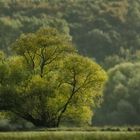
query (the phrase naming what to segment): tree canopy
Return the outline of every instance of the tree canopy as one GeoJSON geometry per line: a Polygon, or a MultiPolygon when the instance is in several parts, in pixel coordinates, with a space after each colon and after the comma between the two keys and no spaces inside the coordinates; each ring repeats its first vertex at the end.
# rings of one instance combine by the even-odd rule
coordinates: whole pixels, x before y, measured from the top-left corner
{"type": "Polygon", "coordinates": [[[97,110],[97,114],[96,115],[94,119],[93,117],[94,123],[95,123],[99,125],[105,125],[109,124],[114,125],[124,125],[122,124],[136,125],[140,124],[139,113],[140,115],[140,93],[139,95],[140,87],[139,88],[140,80],[140,63],[124,63],[116,66],[108,71],[109,77],[109,79],[107,83],[106,84],[104,91],[104,101],[101,106],[101,108],[97,110]]]}
{"type": "Polygon", "coordinates": [[[56,30],[52,28],[43,28],[34,33],[30,33],[25,35],[21,35],[12,46],[16,54],[10,57],[5,57],[1,51],[0,59],[1,63],[0,64],[0,110],[9,111],[26,120],[33,123],[34,125],[38,126],[55,127],[59,126],[60,122],[65,122],[68,120],[73,122],[82,123],[86,124],[91,122],[92,113],[92,109],[99,104],[102,96],[102,88],[107,76],[104,70],[97,64],[90,59],[79,55],[70,42],[69,38],[60,33],[56,30]]]}
{"type": "Polygon", "coordinates": [[[32,1],[28,0],[22,1],[17,0],[11,1],[7,0],[1,2],[0,26],[1,30],[0,35],[1,36],[0,43],[1,44],[0,48],[9,52],[8,48],[16,39],[21,33],[35,32],[38,28],[42,27],[54,27],[63,33],[65,33],[72,39],[80,53],[95,58],[97,62],[103,65],[107,69],[119,63],[137,60],[139,55],[137,53],[139,51],[139,29],[140,5],[139,0],[132,1],[128,0],[109,1],[107,0],[93,0],[87,1],[83,0],[77,1],[69,0],[71,1],[53,0],[42,0],[32,1]],[[113,61],[110,66],[110,58],[115,60],[113,61]]]}

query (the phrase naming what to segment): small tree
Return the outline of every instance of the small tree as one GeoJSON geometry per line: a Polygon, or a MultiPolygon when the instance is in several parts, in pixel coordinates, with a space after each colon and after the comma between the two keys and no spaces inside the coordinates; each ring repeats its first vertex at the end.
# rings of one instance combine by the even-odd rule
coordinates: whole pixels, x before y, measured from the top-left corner
{"type": "Polygon", "coordinates": [[[72,46],[70,42],[64,35],[60,34],[54,29],[49,28],[47,29],[41,29],[33,34],[22,35],[13,45],[14,49],[18,55],[5,59],[3,63],[2,60],[0,64],[1,69],[0,82],[0,109],[10,111],[20,117],[28,121],[32,122],[35,126],[55,127],[59,126],[60,122],[69,118],[78,117],[82,121],[86,122],[90,120],[92,115],[91,107],[92,107],[98,104],[101,98],[101,91],[103,84],[106,79],[106,75],[102,68],[94,62],[88,58],[83,57],[77,54],[75,50],[72,46]]]}

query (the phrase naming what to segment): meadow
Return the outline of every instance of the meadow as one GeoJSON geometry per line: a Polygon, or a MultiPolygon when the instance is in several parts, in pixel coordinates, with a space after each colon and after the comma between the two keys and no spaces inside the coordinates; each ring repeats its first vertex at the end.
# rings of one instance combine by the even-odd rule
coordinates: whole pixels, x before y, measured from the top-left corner
{"type": "Polygon", "coordinates": [[[27,131],[29,132],[1,132],[0,135],[0,140],[139,140],[140,138],[140,132],[132,131],[99,131],[95,132],[97,131],[29,131],[31,132],[27,131]]]}

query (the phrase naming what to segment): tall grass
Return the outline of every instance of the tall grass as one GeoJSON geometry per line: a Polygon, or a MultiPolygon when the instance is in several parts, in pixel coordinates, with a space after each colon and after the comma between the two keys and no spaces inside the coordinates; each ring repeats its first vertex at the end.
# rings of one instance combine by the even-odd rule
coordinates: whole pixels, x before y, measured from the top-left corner
{"type": "Polygon", "coordinates": [[[0,140],[140,140],[140,133],[138,132],[89,132],[75,131],[77,132],[71,131],[58,131],[56,132],[6,132],[0,133],[0,140]]]}

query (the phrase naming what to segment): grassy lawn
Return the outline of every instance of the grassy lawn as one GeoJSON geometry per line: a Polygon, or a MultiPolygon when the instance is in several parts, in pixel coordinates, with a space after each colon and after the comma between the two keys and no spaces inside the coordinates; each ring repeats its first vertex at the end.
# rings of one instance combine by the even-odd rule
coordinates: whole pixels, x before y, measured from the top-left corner
{"type": "Polygon", "coordinates": [[[89,131],[91,132],[85,131],[56,131],[49,132],[51,131],[47,131],[39,132],[34,131],[30,132],[1,132],[0,135],[0,140],[140,140],[140,132],[106,132],[95,132],[89,131]]]}

